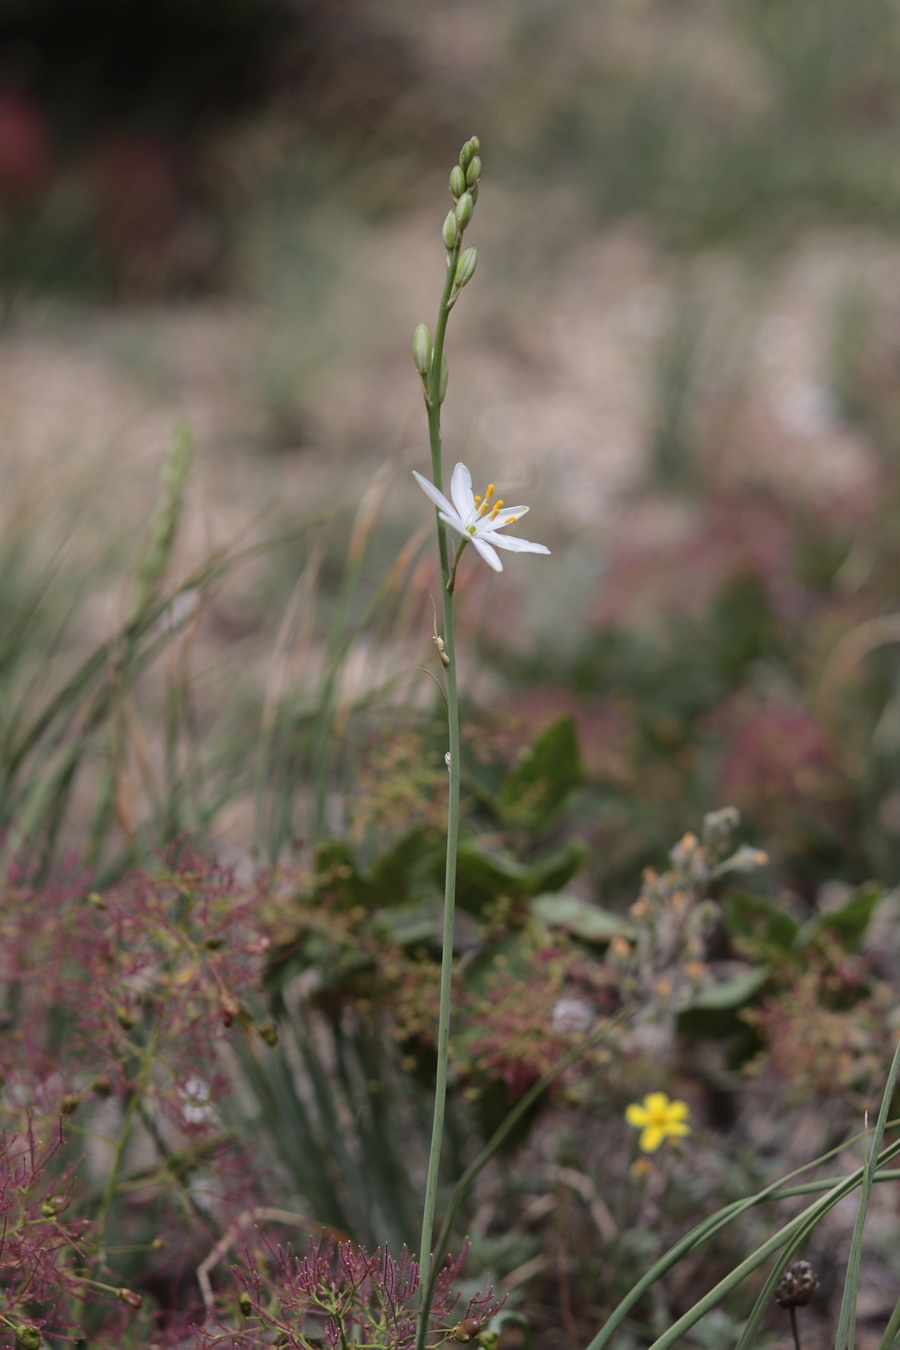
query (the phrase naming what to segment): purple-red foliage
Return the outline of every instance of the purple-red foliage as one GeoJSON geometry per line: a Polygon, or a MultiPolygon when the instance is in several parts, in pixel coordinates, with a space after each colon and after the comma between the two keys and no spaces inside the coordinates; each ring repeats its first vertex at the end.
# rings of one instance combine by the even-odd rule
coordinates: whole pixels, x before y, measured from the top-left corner
{"type": "MultiPolygon", "coordinates": [[[[246,1323],[238,1330],[208,1325],[196,1330],[194,1344],[201,1350],[231,1346],[250,1350],[271,1344],[271,1333],[277,1333],[283,1350],[319,1350],[323,1342],[333,1350],[344,1344],[361,1344],[381,1350],[411,1350],[416,1337],[416,1297],[420,1282],[419,1266],[404,1247],[397,1262],[384,1247],[371,1254],[353,1243],[324,1238],[311,1241],[306,1255],[299,1257],[289,1245],[266,1252],[273,1274],[264,1273],[261,1257],[246,1253],[244,1267],[234,1269],[246,1323]]],[[[443,1342],[462,1322],[465,1332],[458,1339],[469,1340],[504,1306],[489,1287],[469,1299],[461,1318],[453,1319],[460,1299],[453,1289],[467,1258],[467,1247],[455,1258],[448,1257],[437,1276],[427,1343],[431,1348],[443,1342]]]]}
{"type": "Polygon", "coordinates": [[[63,1143],[60,1131],[47,1142],[40,1142],[30,1121],[24,1134],[0,1139],[0,1286],[4,1292],[4,1317],[34,1325],[58,1320],[60,1303],[67,1297],[79,1297],[84,1288],[74,1273],[75,1262],[82,1262],[90,1247],[90,1223],[83,1219],[65,1219],[72,1189],[70,1173],[59,1174],[50,1166],[63,1143]],[[33,1315],[34,1306],[42,1308],[40,1318],[33,1315]]]}
{"type": "Polygon", "coordinates": [[[812,825],[839,827],[846,789],[835,750],[821,724],[802,708],[783,703],[749,709],[741,716],[739,709],[733,710],[736,723],[720,772],[719,793],[721,799],[734,804],[768,839],[794,845],[812,825]]]}
{"type": "Polygon", "coordinates": [[[244,1002],[257,987],[268,942],[262,930],[256,894],[236,886],[229,874],[206,860],[193,857],[179,859],[179,869],[157,875],[138,873],[100,895],[87,895],[79,885],[38,891],[21,880],[6,886],[0,898],[0,996],[4,1003],[0,1058],[7,1114],[18,1106],[50,1119],[69,1114],[91,1092],[104,1096],[130,1091],[142,1047],[153,1037],[156,1068],[147,1090],[184,1134],[195,1136],[215,1113],[185,1109],[193,1094],[184,1086],[201,1077],[211,1103],[228,1086],[214,1056],[216,1044],[233,1022],[252,1023],[244,1002]]]}
{"type": "MultiPolygon", "coordinates": [[[[137,1295],[116,1272],[116,1246],[162,1245],[167,1255],[147,1259],[144,1275],[171,1327],[181,1319],[179,1308],[196,1293],[195,1266],[233,1216],[260,1201],[267,1178],[263,1163],[244,1154],[223,1128],[222,1104],[232,1087],[223,1067],[219,1044],[230,1036],[257,1035],[251,1013],[268,947],[259,895],[207,859],[183,854],[157,873],[134,874],[101,894],[90,893],[82,878],[39,886],[13,870],[0,889],[0,1195],[3,1207],[0,1281],[8,1299],[36,1301],[42,1315],[30,1319],[63,1334],[69,1306],[98,1298],[109,1303],[97,1345],[121,1346],[137,1295]],[[133,1100],[141,1103],[124,1150],[117,1182],[127,1181],[110,1216],[113,1226],[80,1255],[92,1229],[69,1215],[94,1214],[118,1133],[133,1100]],[[202,1168],[201,1201],[185,1208],[186,1182],[202,1168]],[[82,1284],[72,1273],[75,1268],[110,1288],[82,1284]],[[170,1158],[182,1159],[183,1180],[168,1171],[170,1158]],[[100,1136],[110,1141],[105,1153],[90,1142],[100,1136]],[[112,1266],[96,1254],[108,1249],[112,1266]]],[[[154,1328],[153,1343],[164,1344],[161,1328],[154,1328]]]]}

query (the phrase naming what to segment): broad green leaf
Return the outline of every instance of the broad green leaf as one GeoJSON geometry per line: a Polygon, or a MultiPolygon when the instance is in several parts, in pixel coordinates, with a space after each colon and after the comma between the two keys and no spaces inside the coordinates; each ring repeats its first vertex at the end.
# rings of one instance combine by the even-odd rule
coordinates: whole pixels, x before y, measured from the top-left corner
{"type": "Polygon", "coordinates": [[[367,888],[374,906],[403,905],[413,897],[433,892],[433,876],[436,868],[442,869],[447,844],[438,830],[422,826],[410,832],[375,862],[370,874],[367,888]]]}
{"type": "Polygon", "coordinates": [[[737,1029],[740,1024],[737,1014],[754,997],[770,978],[771,972],[768,966],[754,966],[746,971],[710,986],[700,992],[688,1007],[684,1008],[678,1016],[677,1027],[680,1034],[697,1038],[715,1038],[727,1036],[737,1029]]]}
{"type": "Polygon", "coordinates": [[[574,724],[570,716],[564,716],[551,724],[523,754],[502,785],[499,797],[500,811],[509,822],[531,828],[539,828],[548,822],[564,804],[570,794],[585,782],[585,774],[580,758],[574,724]]]}
{"type": "Polygon", "coordinates": [[[795,940],[794,948],[801,951],[813,937],[824,931],[836,933],[845,949],[849,951],[857,947],[863,936],[877,905],[884,896],[884,889],[878,882],[869,882],[860,888],[845,905],[835,911],[819,914],[801,929],[795,940]]]}
{"type": "Polygon", "coordinates": [[[561,928],[584,941],[593,942],[607,942],[617,936],[633,939],[637,934],[634,925],[621,916],[567,894],[539,894],[531,901],[531,908],[533,913],[549,926],[561,928]]]}
{"type": "Polygon", "coordinates": [[[787,910],[759,897],[733,891],[724,900],[724,911],[729,930],[737,936],[753,939],[757,944],[773,946],[786,954],[790,952],[794,944],[800,925],[787,910]]]}
{"type": "Polygon", "coordinates": [[[552,892],[557,891],[575,876],[583,865],[587,856],[587,847],[581,839],[571,839],[558,847],[541,854],[531,859],[529,867],[533,877],[533,891],[552,892]]]}

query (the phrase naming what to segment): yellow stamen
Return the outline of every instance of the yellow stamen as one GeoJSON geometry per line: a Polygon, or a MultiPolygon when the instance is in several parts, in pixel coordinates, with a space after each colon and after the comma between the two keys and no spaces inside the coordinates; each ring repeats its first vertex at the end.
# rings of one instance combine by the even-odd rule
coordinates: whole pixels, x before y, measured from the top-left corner
{"type": "Polygon", "coordinates": [[[495,519],[499,512],[503,504],[502,499],[498,499],[492,509],[488,518],[491,520],[495,519]]]}
{"type": "Polygon", "coordinates": [[[494,493],[495,489],[495,485],[490,483],[483,500],[476,496],[475,500],[478,507],[478,512],[479,516],[483,516],[489,508],[490,500],[494,493]]]}
{"type": "Polygon", "coordinates": [[[503,523],[504,525],[517,522],[518,517],[512,516],[508,516],[503,523]]]}
{"type": "Polygon", "coordinates": [[[474,499],[476,506],[481,505],[482,498],[476,493],[474,499]]]}

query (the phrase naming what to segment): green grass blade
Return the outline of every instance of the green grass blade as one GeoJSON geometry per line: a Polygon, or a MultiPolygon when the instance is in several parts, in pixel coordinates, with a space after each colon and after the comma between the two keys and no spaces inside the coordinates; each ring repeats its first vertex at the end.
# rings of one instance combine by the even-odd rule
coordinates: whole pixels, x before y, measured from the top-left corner
{"type": "Polygon", "coordinates": [[[854,1350],[856,1311],[860,1271],[863,1231],[875,1173],[879,1165],[879,1153],[900,1068],[900,1043],[898,1043],[892,1061],[872,1139],[867,1142],[867,1154],[863,1174],[856,1221],[852,1238],[836,1339],[836,1350],[854,1350]]]}

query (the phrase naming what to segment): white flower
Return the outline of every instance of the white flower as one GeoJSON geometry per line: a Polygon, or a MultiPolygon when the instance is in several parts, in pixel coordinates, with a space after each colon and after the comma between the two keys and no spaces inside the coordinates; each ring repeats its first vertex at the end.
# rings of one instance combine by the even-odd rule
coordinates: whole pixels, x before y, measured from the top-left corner
{"type": "Polygon", "coordinates": [[[519,552],[550,554],[547,547],[512,536],[501,535],[498,531],[518,520],[529,508],[523,505],[505,508],[502,500],[492,500],[496,488],[491,483],[482,499],[473,493],[471,475],[467,467],[458,462],[453,472],[450,489],[452,501],[420,474],[414,471],[414,476],[419,485],[439,509],[440,518],[461,534],[466,540],[470,539],[481,556],[497,572],[504,570],[496,548],[519,552]]]}

